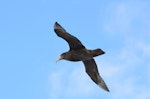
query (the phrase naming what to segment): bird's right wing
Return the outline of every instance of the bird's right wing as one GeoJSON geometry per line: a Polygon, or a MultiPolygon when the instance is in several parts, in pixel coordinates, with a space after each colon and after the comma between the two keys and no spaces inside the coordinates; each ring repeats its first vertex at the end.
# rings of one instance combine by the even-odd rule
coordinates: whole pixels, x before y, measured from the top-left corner
{"type": "Polygon", "coordinates": [[[86,72],[95,83],[99,86],[105,90],[109,92],[109,90],[101,76],[99,74],[97,66],[94,59],[90,59],[90,60],[83,61],[83,62],[85,66],[86,72]]]}
{"type": "Polygon", "coordinates": [[[68,43],[70,47],[70,50],[76,50],[80,49],[85,48],[83,44],[75,37],[68,33],[61,25],[56,22],[54,25],[54,30],[57,35],[62,38],[66,40],[68,43]]]}

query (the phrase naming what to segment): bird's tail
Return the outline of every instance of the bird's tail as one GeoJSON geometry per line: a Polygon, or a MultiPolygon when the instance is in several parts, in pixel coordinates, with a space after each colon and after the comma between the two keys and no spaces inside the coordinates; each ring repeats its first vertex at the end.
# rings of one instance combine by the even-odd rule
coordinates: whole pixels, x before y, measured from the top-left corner
{"type": "Polygon", "coordinates": [[[99,49],[91,50],[89,50],[93,57],[94,57],[101,55],[106,53],[101,49],[97,48],[99,49]]]}

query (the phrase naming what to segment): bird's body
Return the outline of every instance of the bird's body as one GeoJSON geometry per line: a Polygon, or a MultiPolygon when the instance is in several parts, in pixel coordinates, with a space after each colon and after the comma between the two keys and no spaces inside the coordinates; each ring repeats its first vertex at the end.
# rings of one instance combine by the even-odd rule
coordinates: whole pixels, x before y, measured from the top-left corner
{"type": "Polygon", "coordinates": [[[92,50],[86,49],[84,45],[75,37],[71,35],[67,32],[66,31],[63,27],[56,22],[54,26],[54,30],[58,36],[62,38],[67,41],[70,47],[70,50],[68,52],[62,53],[58,59],[56,60],[58,61],[62,59],[76,62],[77,61],[82,61],[85,66],[86,72],[94,82],[102,88],[107,91],[109,91],[109,90],[106,85],[105,83],[99,74],[97,66],[95,60],[92,58],[100,55],[101,55],[105,53],[104,51],[98,48],[99,49],[92,50]]]}
{"type": "Polygon", "coordinates": [[[98,49],[94,50],[90,50],[83,48],[84,49],[75,50],[71,50],[67,52],[63,53],[64,57],[63,59],[71,61],[83,61],[91,59],[96,56],[103,54],[105,53],[100,51],[102,50],[98,49]],[[99,51],[99,53],[95,53],[98,51],[99,51]]]}
{"type": "Polygon", "coordinates": [[[81,49],[77,51],[73,50],[63,53],[65,55],[64,58],[65,60],[74,61],[74,62],[77,61],[82,61],[93,58],[91,54],[89,53],[88,52],[88,51],[84,49],[81,49]],[[86,55],[86,59],[85,57],[86,55]]]}

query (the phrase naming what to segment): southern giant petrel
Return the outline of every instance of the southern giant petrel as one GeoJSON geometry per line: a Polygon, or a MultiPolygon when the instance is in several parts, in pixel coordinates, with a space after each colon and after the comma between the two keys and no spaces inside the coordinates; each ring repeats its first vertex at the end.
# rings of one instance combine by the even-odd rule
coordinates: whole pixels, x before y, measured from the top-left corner
{"type": "Polygon", "coordinates": [[[98,70],[95,60],[94,61],[93,57],[101,55],[105,53],[103,50],[98,48],[99,49],[92,50],[86,49],[84,45],[75,37],[68,33],[61,25],[56,22],[55,22],[54,26],[54,30],[57,35],[58,36],[62,38],[67,41],[70,47],[70,50],[68,52],[62,53],[58,59],[57,58],[56,62],[62,59],[72,61],[81,61],[83,62],[85,66],[85,70],[86,72],[95,83],[99,86],[105,90],[109,92],[109,90],[104,81],[100,75],[98,71],[98,70]]]}

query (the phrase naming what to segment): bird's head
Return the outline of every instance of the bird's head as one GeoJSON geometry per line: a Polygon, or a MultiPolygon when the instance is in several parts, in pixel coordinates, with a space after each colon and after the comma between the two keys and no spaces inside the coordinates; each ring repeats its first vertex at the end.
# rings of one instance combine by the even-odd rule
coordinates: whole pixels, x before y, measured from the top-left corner
{"type": "Polygon", "coordinates": [[[63,59],[65,59],[66,53],[63,53],[63,55],[62,53],[56,61],[57,62],[63,59]]]}

